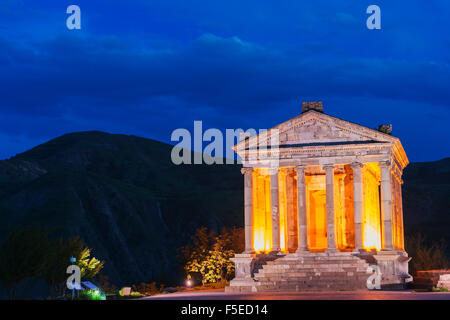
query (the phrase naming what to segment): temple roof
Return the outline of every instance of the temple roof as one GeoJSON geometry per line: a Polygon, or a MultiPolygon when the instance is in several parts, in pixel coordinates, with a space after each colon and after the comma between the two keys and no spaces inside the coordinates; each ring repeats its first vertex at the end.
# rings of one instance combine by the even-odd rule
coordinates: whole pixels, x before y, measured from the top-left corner
{"type": "Polygon", "coordinates": [[[392,152],[403,168],[409,163],[408,159],[399,139],[391,135],[358,124],[343,120],[315,110],[311,109],[268,130],[266,134],[261,134],[248,138],[234,146],[234,150],[239,154],[252,149],[263,148],[267,145],[281,150],[291,149],[295,149],[297,153],[304,149],[305,151],[315,147],[357,146],[367,148],[383,145],[391,146],[392,152]],[[278,142],[270,141],[278,131],[278,142]]]}

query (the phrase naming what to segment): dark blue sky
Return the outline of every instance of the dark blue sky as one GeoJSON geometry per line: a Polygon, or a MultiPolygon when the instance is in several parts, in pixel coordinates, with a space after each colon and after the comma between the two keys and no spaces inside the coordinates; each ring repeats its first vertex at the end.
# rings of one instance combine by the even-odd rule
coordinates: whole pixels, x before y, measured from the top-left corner
{"type": "Polygon", "coordinates": [[[1,0],[0,10],[0,158],[6,158],[62,134],[75,131],[95,130],[136,135],[169,142],[172,131],[180,127],[192,129],[194,120],[204,120],[204,128],[269,128],[299,114],[301,101],[323,99],[326,113],[373,128],[382,123],[393,123],[393,134],[400,138],[411,161],[437,160],[449,156],[450,90],[450,37],[449,32],[450,0],[425,1],[297,1],[130,0],[126,1],[82,0],[61,1],[1,0]],[[71,4],[80,5],[82,13],[82,30],[71,31],[66,28],[66,7],[71,4]],[[370,3],[381,7],[382,30],[367,30],[365,22],[368,16],[365,12],[370,3]]]}

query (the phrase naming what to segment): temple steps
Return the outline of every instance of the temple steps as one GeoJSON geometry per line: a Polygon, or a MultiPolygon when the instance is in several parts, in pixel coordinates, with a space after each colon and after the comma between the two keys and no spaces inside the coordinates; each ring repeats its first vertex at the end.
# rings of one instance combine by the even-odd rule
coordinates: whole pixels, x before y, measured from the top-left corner
{"type": "Polygon", "coordinates": [[[344,255],[314,255],[301,257],[290,255],[266,262],[262,267],[254,273],[254,283],[247,288],[241,287],[239,291],[267,292],[274,291],[322,291],[331,290],[335,291],[344,290],[367,290],[366,282],[369,275],[366,273],[369,265],[364,259],[354,256],[349,253],[344,255]]]}

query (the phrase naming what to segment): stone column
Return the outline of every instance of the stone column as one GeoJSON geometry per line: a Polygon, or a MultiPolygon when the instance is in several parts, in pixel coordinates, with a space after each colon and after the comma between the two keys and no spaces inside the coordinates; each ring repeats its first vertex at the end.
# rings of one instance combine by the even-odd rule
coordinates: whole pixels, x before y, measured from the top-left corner
{"type": "Polygon", "coordinates": [[[392,237],[392,197],[391,174],[391,165],[390,161],[384,161],[379,163],[381,171],[381,209],[383,225],[383,233],[382,250],[393,250],[392,237]]]}
{"type": "Polygon", "coordinates": [[[307,242],[307,230],[306,193],[305,176],[306,166],[298,166],[294,169],[297,173],[297,190],[298,206],[297,204],[298,212],[298,248],[296,252],[298,254],[304,253],[308,251],[307,242]]]}
{"type": "Polygon", "coordinates": [[[404,232],[403,217],[402,192],[402,184],[405,182],[400,178],[399,184],[399,188],[398,192],[399,192],[398,198],[399,204],[398,202],[400,213],[400,218],[401,242],[401,246],[403,251],[405,250],[404,243],[404,232]]]}
{"type": "Polygon", "coordinates": [[[287,221],[286,219],[287,229],[287,248],[290,252],[290,250],[298,245],[298,231],[297,214],[298,216],[297,210],[293,210],[296,208],[296,203],[294,203],[296,185],[293,184],[295,172],[294,174],[294,168],[290,168],[286,168],[286,208],[287,210],[286,215],[287,221]]]}
{"type": "Polygon", "coordinates": [[[244,176],[244,211],[245,219],[244,223],[245,229],[245,249],[244,253],[254,253],[252,241],[253,237],[253,210],[252,187],[252,178],[253,168],[242,168],[241,172],[244,176]]]}
{"type": "Polygon", "coordinates": [[[324,165],[323,168],[326,173],[326,202],[327,224],[327,252],[337,252],[335,236],[334,215],[334,164],[324,165]]]}
{"type": "Polygon", "coordinates": [[[353,171],[353,190],[354,218],[355,240],[355,252],[358,252],[363,249],[362,225],[363,211],[363,181],[362,177],[364,165],[361,163],[356,162],[351,164],[353,171]]]}
{"type": "Polygon", "coordinates": [[[278,168],[269,168],[270,179],[271,201],[272,225],[272,253],[276,253],[280,252],[280,233],[279,210],[279,199],[278,192],[279,194],[278,185],[278,168]]]}

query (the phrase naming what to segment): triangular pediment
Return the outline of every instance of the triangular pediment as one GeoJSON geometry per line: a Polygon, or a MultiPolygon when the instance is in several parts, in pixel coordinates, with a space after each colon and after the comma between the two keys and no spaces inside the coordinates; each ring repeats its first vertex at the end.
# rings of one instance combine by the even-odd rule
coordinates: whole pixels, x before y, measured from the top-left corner
{"type": "Polygon", "coordinates": [[[398,138],[381,132],[319,112],[311,110],[276,126],[268,130],[266,134],[254,136],[234,147],[237,152],[256,148],[265,145],[274,146],[273,142],[271,143],[272,134],[278,132],[278,141],[277,145],[281,148],[297,148],[342,145],[361,145],[368,146],[385,143],[391,144],[393,148],[397,148],[404,155],[404,151],[398,138]]]}
{"type": "Polygon", "coordinates": [[[284,123],[275,129],[279,129],[279,133],[280,145],[288,144],[289,145],[312,145],[316,144],[321,145],[328,144],[342,144],[370,142],[392,142],[391,138],[367,128],[345,121],[340,120],[318,113],[311,113],[309,117],[299,118],[295,118],[290,121],[284,123]]]}
{"type": "MultiPolygon", "coordinates": [[[[386,142],[394,143],[398,139],[394,137],[369,128],[346,121],[318,112],[310,111],[269,129],[266,142],[270,141],[270,136],[277,128],[279,135],[279,145],[312,145],[316,144],[320,145],[331,144],[348,144],[353,142],[357,143],[370,142],[386,142]]],[[[255,146],[261,143],[266,143],[264,137],[255,136],[248,141],[250,146],[255,146]]]]}

